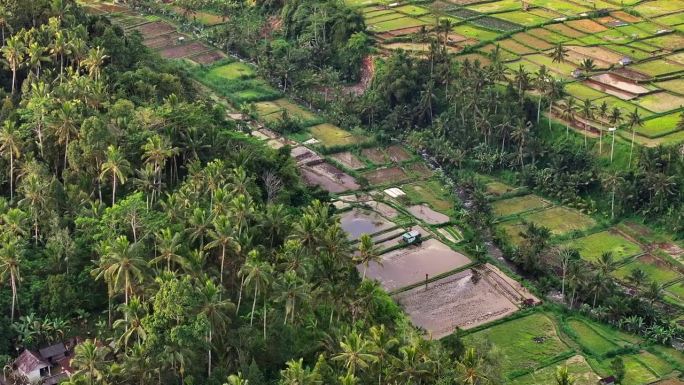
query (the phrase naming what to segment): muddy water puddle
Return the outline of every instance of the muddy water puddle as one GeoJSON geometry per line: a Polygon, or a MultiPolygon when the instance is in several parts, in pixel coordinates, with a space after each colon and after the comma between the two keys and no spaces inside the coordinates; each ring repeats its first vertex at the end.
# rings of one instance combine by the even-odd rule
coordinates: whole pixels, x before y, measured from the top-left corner
{"type": "Polygon", "coordinates": [[[362,234],[369,234],[371,235],[391,228],[395,226],[394,224],[373,211],[358,209],[355,208],[341,215],[340,222],[342,229],[346,231],[349,235],[349,240],[355,240],[361,237],[362,234]]]}

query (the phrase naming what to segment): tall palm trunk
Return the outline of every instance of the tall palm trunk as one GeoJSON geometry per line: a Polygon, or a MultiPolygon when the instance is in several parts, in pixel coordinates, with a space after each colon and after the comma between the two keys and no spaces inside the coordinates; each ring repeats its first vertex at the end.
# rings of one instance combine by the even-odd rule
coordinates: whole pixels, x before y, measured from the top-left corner
{"type": "Polygon", "coordinates": [[[615,217],[615,212],[614,208],[615,204],[615,187],[614,187],[612,192],[611,203],[611,219],[614,219],[615,217]]]}
{"type": "Polygon", "coordinates": [[[211,348],[212,340],[212,329],[210,325],[208,333],[208,378],[211,377],[212,367],[212,346],[211,348]]]}
{"type": "Polygon", "coordinates": [[[258,293],[258,284],[255,283],[254,296],[251,314],[250,319],[250,326],[254,325],[253,324],[254,315],[255,309],[258,293]]]}
{"type": "Polygon", "coordinates": [[[11,323],[13,323],[14,316],[15,312],[16,303],[17,295],[17,291],[16,278],[14,274],[12,272],[11,277],[11,284],[12,294],[11,315],[11,323]]]}
{"type": "Polygon", "coordinates": [[[245,277],[243,276],[241,279],[240,289],[239,292],[239,296],[236,308],[236,315],[237,313],[238,315],[242,297],[244,286],[245,277]]]}
{"type": "Polygon", "coordinates": [[[224,268],[225,254],[226,248],[225,243],[222,247],[221,261],[220,272],[220,283],[223,288],[223,278],[224,268]]]}
{"type": "Polygon", "coordinates": [[[9,174],[10,180],[10,193],[11,199],[9,200],[13,200],[13,168],[14,168],[13,164],[13,160],[14,156],[13,157],[13,152],[10,148],[10,176],[9,174]]]}
{"type": "Polygon", "coordinates": [[[112,183],[113,187],[112,198],[112,208],[115,204],[116,200],[116,196],[117,180],[116,176],[114,172],[112,172],[112,183]]]}

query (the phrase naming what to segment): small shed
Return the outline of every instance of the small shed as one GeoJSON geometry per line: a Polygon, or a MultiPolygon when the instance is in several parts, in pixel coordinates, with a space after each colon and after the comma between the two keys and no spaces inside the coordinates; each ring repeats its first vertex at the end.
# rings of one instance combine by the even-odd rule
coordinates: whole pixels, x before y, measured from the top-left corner
{"type": "Polygon", "coordinates": [[[50,364],[41,358],[40,355],[29,350],[24,350],[14,362],[13,366],[18,372],[27,377],[30,382],[36,382],[50,373],[50,364]]]}
{"type": "Polygon", "coordinates": [[[599,384],[604,385],[615,385],[616,381],[615,377],[613,376],[610,376],[600,379],[599,384]]]}
{"type": "Polygon", "coordinates": [[[54,364],[63,359],[69,354],[63,342],[58,343],[44,348],[39,349],[40,356],[49,363],[54,364]]]}
{"type": "Polygon", "coordinates": [[[410,230],[402,235],[402,240],[407,244],[412,244],[416,242],[416,241],[420,241],[421,237],[421,233],[419,231],[415,230],[410,230]]]}
{"type": "Polygon", "coordinates": [[[629,57],[624,57],[619,60],[619,64],[623,66],[626,66],[633,63],[633,60],[629,57]]]}

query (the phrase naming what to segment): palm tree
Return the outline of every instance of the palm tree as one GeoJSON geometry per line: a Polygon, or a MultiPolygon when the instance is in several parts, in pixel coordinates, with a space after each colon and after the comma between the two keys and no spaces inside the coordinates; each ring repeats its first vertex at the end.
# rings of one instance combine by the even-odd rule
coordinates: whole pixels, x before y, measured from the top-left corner
{"type": "Polygon", "coordinates": [[[279,385],[319,385],[323,384],[320,374],[316,372],[304,367],[303,360],[301,357],[298,361],[291,360],[286,363],[286,369],[282,370],[281,369],[279,385]]]}
{"type": "Polygon", "coordinates": [[[477,354],[474,348],[468,348],[460,359],[456,364],[456,371],[458,378],[460,384],[469,385],[483,385],[491,383],[483,369],[484,363],[484,359],[477,354]]]}
{"type": "Polygon", "coordinates": [[[535,75],[534,84],[539,92],[538,104],[537,109],[537,123],[538,125],[540,120],[541,106],[543,97],[547,92],[550,87],[550,77],[546,66],[542,65],[539,69],[535,75]]]}
{"type": "Polygon", "coordinates": [[[96,47],[89,50],[86,58],[82,62],[83,66],[85,66],[88,70],[89,76],[93,78],[97,82],[99,79],[104,61],[109,57],[104,53],[104,49],[100,47],[96,47]]]}
{"type": "Polygon", "coordinates": [[[385,362],[394,358],[391,353],[391,352],[399,343],[398,339],[394,338],[391,333],[386,330],[385,325],[376,326],[371,327],[370,332],[372,345],[370,350],[375,355],[378,366],[378,385],[382,385],[382,374],[384,369],[383,366],[385,362]]]}
{"type": "Polygon", "coordinates": [[[14,35],[7,40],[5,44],[0,50],[9,68],[12,72],[12,85],[11,90],[13,96],[16,90],[16,76],[18,71],[24,63],[26,47],[24,45],[20,35],[14,35]]]}
{"type": "Polygon", "coordinates": [[[119,236],[113,241],[106,244],[103,257],[107,260],[108,267],[100,273],[106,279],[111,281],[114,288],[119,288],[123,286],[126,306],[129,302],[129,298],[133,291],[133,287],[136,281],[140,282],[144,280],[146,262],[139,256],[141,244],[137,243],[131,244],[125,236],[119,236]]]}
{"type": "Polygon", "coordinates": [[[57,138],[58,143],[64,146],[64,168],[67,168],[67,162],[68,148],[71,137],[77,134],[78,130],[78,120],[79,122],[78,111],[76,101],[66,101],[60,105],[60,107],[55,110],[49,122],[54,134],[57,138]]]}
{"type": "Polygon", "coordinates": [[[559,247],[556,251],[556,255],[560,261],[561,267],[562,288],[561,293],[564,300],[565,298],[566,278],[571,261],[577,261],[577,253],[573,250],[569,248],[565,247],[559,247]]]}
{"type": "Polygon", "coordinates": [[[221,295],[222,287],[215,284],[211,279],[205,281],[204,286],[200,287],[198,292],[200,299],[200,309],[199,313],[205,316],[209,323],[207,339],[208,346],[207,350],[208,358],[208,377],[211,377],[212,367],[212,344],[213,334],[215,330],[223,332],[230,321],[228,314],[234,307],[233,303],[228,300],[221,299],[221,295]]]}
{"type": "Polygon", "coordinates": [[[30,69],[35,71],[36,78],[40,77],[40,72],[43,62],[49,62],[49,57],[45,55],[46,48],[36,42],[32,42],[27,46],[26,52],[28,57],[27,64],[30,69]]]}
{"type": "Polygon", "coordinates": [[[63,30],[57,30],[55,33],[54,39],[50,49],[50,52],[56,60],[59,59],[60,67],[60,82],[63,77],[64,69],[64,56],[70,53],[70,49],[69,45],[68,38],[63,30]]]}
{"type": "Polygon", "coordinates": [[[617,173],[608,173],[604,175],[602,179],[602,183],[605,189],[611,190],[611,220],[614,220],[615,216],[615,199],[616,191],[621,185],[625,180],[617,173]]]}
{"type": "Polygon", "coordinates": [[[289,318],[291,323],[294,323],[296,314],[297,303],[305,304],[309,300],[311,295],[310,291],[311,289],[309,285],[297,275],[296,271],[290,270],[280,276],[282,278],[277,283],[277,291],[280,293],[279,300],[285,303],[284,325],[286,324],[289,318]]]}
{"type": "Polygon", "coordinates": [[[13,322],[17,300],[18,285],[21,280],[21,269],[23,262],[24,249],[17,239],[11,239],[5,241],[3,245],[0,248],[0,284],[4,283],[9,280],[12,293],[11,313],[10,322],[13,322]]]}
{"type": "Polygon", "coordinates": [[[570,123],[574,122],[575,118],[575,115],[577,111],[576,100],[574,97],[570,96],[565,99],[565,101],[561,114],[562,119],[566,120],[566,137],[569,133],[569,127],[570,123]]]}
{"type": "Polygon", "coordinates": [[[573,385],[576,381],[575,377],[570,374],[567,366],[558,366],[556,370],[554,377],[557,385],[573,385]]]}
{"type": "Polygon", "coordinates": [[[220,262],[220,282],[223,286],[224,270],[226,253],[227,249],[231,249],[236,253],[241,250],[241,245],[234,239],[234,229],[225,215],[221,215],[213,220],[213,229],[209,230],[208,234],[212,241],[206,245],[205,249],[212,249],[220,247],[221,249],[220,262]]]}
{"type": "MultiPolygon", "coordinates": [[[[585,99],[581,107],[581,112],[583,116],[586,120],[593,120],[594,118],[594,113],[596,109],[596,107],[595,107],[590,99],[585,99]]],[[[587,133],[585,132],[584,137],[584,143],[586,149],[587,143],[587,133]]],[[[585,131],[587,131],[587,126],[589,125],[585,122],[584,127],[585,125],[585,131]]]]}
{"type": "Polygon", "coordinates": [[[332,357],[332,361],[340,361],[350,374],[356,374],[357,370],[365,370],[379,358],[372,354],[372,343],[364,338],[361,334],[356,331],[352,331],[352,332],[344,336],[340,344],[341,351],[332,357]]]}
{"type": "Polygon", "coordinates": [[[106,174],[110,174],[112,181],[112,206],[114,206],[116,202],[117,180],[123,185],[126,182],[127,176],[130,172],[130,164],[118,148],[110,144],[107,149],[106,160],[101,166],[101,171],[100,178],[103,180],[106,174]]]}
{"type": "Polygon", "coordinates": [[[124,304],[120,306],[122,312],[126,317],[123,319],[116,320],[112,326],[116,329],[122,326],[123,332],[118,341],[119,346],[123,344],[125,350],[127,350],[129,341],[134,335],[136,339],[138,345],[147,338],[147,333],[142,323],[142,319],[146,314],[146,303],[136,296],[132,296],[128,305],[124,304]]]}
{"type": "Polygon", "coordinates": [[[564,84],[562,80],[556,80],[552,77],[550,77],[550,81],[547,88],[546,96],[549,101],[549,110],[548,114],[549,118],[548,121],[549,125],[549,129],[551,129],[551,117],[554,105],[555,102],[563,98],[566,94],[565,88],[564,84]]]}
{"type": "Polygon", "coordinates": [[[639,114],[638,109],[634,108],[636,109],[628,114],[628,125],[632,132],[631,140],[630,153],[629,159],[628,168],[631,168],[632,159],[634,143],[635,139],[635,127],[643,127],[643,120],[639,114]]]}
{"type": "Polygon", "coordinates": [[[623,120],[622,113],[621,109],[618,107],[614,107],[611,111],[609,118],[609,122],[616,127],[619,126],[621,121],[623,120]]]}
{"type": "Polygon", "coordinates": [[[259,253],[255,250],[253,250],[248,253],[248,257],[243,266],[239,271],[239,275],[244,278],[244,285],[248,287],[254,286],[253,303],[250,318],[250,326],[253,325],[253,321],[257,299],[260,291],[263,293],[270,283],[272,278],[272,266],[268,263],[260,260],[259,253]]]}
{"type": "Polygon", "coordinates": [[[186,228],[191,240],[195,242],[198,238],[200,242],[200,249],[204,249],[204,244],[205,236],[207,235],[212,224],[212,218],[205,209],[199,207],[195,207],[192,212],[192,213],[188,219],[188,223],[186,228]]]}
{"type": "Polygon", "coordinates": [[[618,264],[614,259],[612,252],[608,251],[602,253],[599,258],[596,264],[600,272],[603,276],[607,276],[617,268],[618,264]]]}
{"type": "Polygon", "coordinates": [[[564,62],[566,57],[567,57],[568,50],[564,47],[562,43],[559,43],[553,50],[551,53],[552,61],[555,63],[560,63],[564,62]]]}
{"type": "Polygon", "coordinates": [[[3,157],[9,158],[10,168],[9,176],[10,182],[10,200],[13,200],[14,184],[14,161],[21,157],[23,144],[22,142],[21,133],[17,128],[15,121],[10,119],[5,120],[1,131],[0,132],[0,152],[3,157]]]}
{"type": "Polygon", "coordinates": [[[148,138],[147,142],[142,147],[143,152],[143,157],[146,163],[153,165],[157,176],[156,182],[158,187],[158,191],[160,194],[161,182],[161,173],[168,159],[177,154],[179,150],[175,147],[171,147],[171,143],[168,137],[159,135],[154,135],[148,138]]]}
{"type": "Polygon", "coordinates": [[[358,251],[358,255],[354,256],[355,262],[363,264],[364,266],[363,274],[362,279],[365,280],[368,267],[371,262],[374,262],[382,266],[382,257],[378,250],[375,246],[371,236],[367,234],[362,234],[359,240],[358,251]]]}
{"type": "Polygon", "coordinates": [[[242,375],[242,373],[238,372],[237,374],[233,374],[228,376],[227,378],[227,382],[222,385],[249,385],[249,380],[244,378],[242,375]]]}
{"type": "Polygon", "coordinates": [[[656,281],[651,281],[647,288],[647,290],[643,293],[644,297],[648,299],[651,305],[656,301],[661,300],[663,293],[663,289],[661,285],[656,281]]]}
{"type": "Polygon", "coordinates": [[[156,244],[157,256],[148,263],[151,265],[157,264],[165,261],[167,273],[171,271],[171,264],[172,262],[181,267],[185,266],[185,259],[179,253],[182,246],[181,234],[177,232],[173,232],[170,228],[164,228],[156,237],[156,244]]]}
{"type": "Polygon", "coordinates": [[[589,58],[584,58],[580,63],[579,68],[583,71],[585,72],[585,76],[596,69],[596,65],[593,59],[589,58]]]}
{"type": "Polygon", "coordinates": [[[518,156],[520,163],[521,168],[525,167],[524,166],[524,154],[526,149],[527,141],[531,131],[532,125],[530,121],[524,122],[523,120],[519,120],[518,124],[516,125],[511,133],[511,137],[518,145],[518,156]]]}
{"type": "Polygon", "coordinates": [[[77,370],[76,375],[85,375],[88,379],[88,385],[94,385],[96,380],[99,382],[101,380],[105,377],[104,369],[108,352],[107,348],[101,346],[95,341],[88,339],[83,342],[76,345],[73,357],[70,364],[77,370]]]}
{"type": "Polygon", "coordinates": [[[648,278],[648,276],[645,271],[639,268],[633,268],[635,269],[631,270],[629,275],[626,279],[638,290],[642,285],[648,278]]]}

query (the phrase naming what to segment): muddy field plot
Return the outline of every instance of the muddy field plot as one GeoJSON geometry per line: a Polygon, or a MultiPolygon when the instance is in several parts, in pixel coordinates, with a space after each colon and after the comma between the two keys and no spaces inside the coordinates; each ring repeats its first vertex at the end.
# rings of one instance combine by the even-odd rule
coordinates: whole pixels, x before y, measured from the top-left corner
{"type": "MultiPolygon", "coordinates": [[[[426,274],[431,277],[451,271],[470,264],[471,260],[466,256],[451,249],[446,245],[435,239],[430,239],[417,246],[410,246],[387,253],[382,256],[382,265],[374,262],[370,263],[367,272],[367,277],[379,281],[383,288],[388,291],[392,291],[424,281],[426,274]]],[[[365,269],[362,264],[356,267],[361,272],[365,269]]]]}
{"type": "Polygon", "coordinates": [[[361,155],[366,158],[374,164],[377,165],[383,165],[389,162],[389,160],[386,154],[382,149],[378,148],[368,148],[361,151],[361,155]]]}
{"type": "Polygon", "coordinates": [[[348,151],[334,154],[330,156],[331,158],[345,167],[352,170],[356,170],[361,169],[366,167],[366,164],[360,160],[357,156],[352,153],[348,151]]]}
{"type": "Polygon", "coordinates": [[[386,151],[391,161],[396,162],[400,162],[405,161],[411,158],[412,156],[404,147],[397,145],[392,145],[387,148],[386,151]]]}
{"type": "Polygon", "coordinates": [[[340,217],[340,224],[343,230],[347,232],[350,240],[357,240],[364,234],[372,235],[389,229],[396,225],[373,211],[355,208],[350,211],[343,213],[340,217]]]}
{"type": "Polygon", "coordinates": [[[191,60],[199,64],[204,65],[209,65],[214,63],[227,57],[222,51],[217,50],[213,50],[208,52],[203,53],[191,57],[191,60]]]}
{"type": "Polygon", "coordinates": [[[143,40],[143,44],[147,47],[154,50],[175,45],[178,44],[179,38],[188,39],[188,36],[174,31],[172,32],[148,38],[143,40]]]}
{"type": "Polygon", "coordinates": [[[360,187],[354,178],[328,163],[323,163],[313,166],[307,166],[300,168],[300,171],[304,180],[307,184],[321,187],[323,189],[332,193],[338,193],[357,189],[360,187]]]}
{"type": "Polygon", "coordinates": [[[412,215],[418,219],[423,221],[428,224],[433,225],[438,225],[443,224],[449,222],[450,218],[446,215],[438,212],[432,209],[429,205],[425,204],[415,205],[406,208],[412,215]]]}
{"type": "Polygon", "coordinates": [[[166,34],[171,32],[175,32],[176,28],[172,25],[168,23],[159,21],[141,25],[134,28],[133,29],[140,32],[145,40],[150,38],[166,34]]]}
{"type": "Polygon", "coordinates": [[[403,182],[409,179],[409,175],[400,167],[388,167],[374,170],[363,174],[363,175],[368,181],[371,185],[379,185],[391,183],[394,184],[403,182]]]}
{"type": "Polygon", "coordinates": [[[474,269],[468,269],[428,284],[427,288],[423,285],[407,291],[392,296],[402,307],[409,316],[414,325],[428,332],[435,338],[441,338],[450,334],[457,328],[467,329],[502,318],[513,313],[519,309],[516,303],[498,289],[496,282],[480,273],[473,274],[474,269]]]}
{"type": "Polygon", "coordinates": [[[209,47],[200,42],[191,42],[191,43],[170,47],[161,49],[159,52],[162,57],[169,59],[178,59],[183,58],[201,53],[209,50],[209,47]]]}

